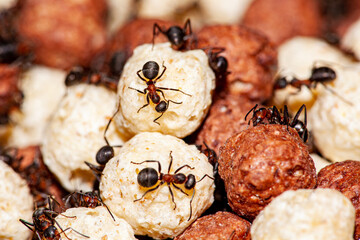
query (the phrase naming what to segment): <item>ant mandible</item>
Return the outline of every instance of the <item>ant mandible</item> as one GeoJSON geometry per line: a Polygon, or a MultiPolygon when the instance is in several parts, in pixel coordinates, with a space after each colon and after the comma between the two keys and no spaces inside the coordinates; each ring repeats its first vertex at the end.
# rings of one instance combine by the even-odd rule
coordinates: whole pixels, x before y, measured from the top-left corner
{"type": "Polygon", "coordinates": [[[162,117],[164,113],[168,108],[170,102],[177,104],[182,104],[182,102],[174,102],[176,101],[166,99],[164,94],[162,90],[166,90],[177,91],[191,97],[191,95],[184,92],[178,89],[161,87],[156,87],[155,85],[157,81],[162,77],[167,68],[163,63],[163,69],[162,73],[158,76],[159,72],[159,65],[154,61],[149,61],[144,64],[142,69],[138,70],[137,73],[138,77],[148,85],[143,91],[130,87],[128,88],[135,90],[140,93],[146,95],[146,99],[147,103],[142,106],[142,107],[138,109],[137,114],[142,109],[149,105],[150,101],[156,105],[155,110],[161,115],[153,120],[153,122],[159,125],[161,124],[156,121],[162,117]],[[163,101],[158,93],[158,92],[162,94],[163,101]],[[144,77],[143,78],[140,74],[141,71],[144,77]]]}
{"type": "Polygon", "coordinates": [[[186,167],[190,169],[194,169],[194,168],[186,164],[182,166],[175,170],[174,174],[170,174],[171,167],[173,162],[172,151],[170,151],[170,161],[167,173],[161,173],[161,163],[157,160],[146,160],[139,163],[133,162],[131,161],[132,164],[140,165],[144,163],[149,163],[154,162],[158,164],[158,170],[150,167],[146,167],[139,172],[137,176],[137,181],[139,185],[146,188],[150,188],[143,194],[141,198],[133,200],[134,202],[142,200],[146,194],[155,190],[165,183],[167,184],[171,197],[172,201],[174,204],[174,211],[176,208],[176,204],[174,200],[174,196],[170,186],[172,186],[184,194],[188,196],[188,195],[185,191],[175,184],[184,184],[185,190],[194,190],[190,202],[190,214],[188,220],[188,222],[191,218],[192,214],[192,203],[195,193],[195,185],[206,177],[208,177],[214,181],[214,178],[206,174],[198,181],[196,181],[195,175],[191,174],[186,175],[182,173],[179,173],[180,170],[186,167]],[[156,184],[159,182],[157,186],[156,184]]]}
{"type": "Polygon", "coordinates": [[[155,36],[156,36],[160,33],[164,34],[168,39],[170,41],[171,45],[174,49],[179,50],[183,48],[187,40],[192,37],[192,32],[190,19],[187,19],[183,28],[181,28],[178,26],[172,26],[166,30],[161,28],[157,23],[154,23],[153,30],[153,36],[152,43],[154,46],[155,40],[155,36]]]}
{"type": "Polygon", "coordinates": [[[321,67],[313,67],[312,70],[311,75],[309,79],[301,80],[300,80],[295,77],[282,77],[277,79],[274,85],[274,90],[283,89],[290,85],[298,89],[298,91],[294,93],[290,94],[291,95],[297,94],[297,93],[301,91],[301,87],[304,86],[308,88],[309,89],[315,89],[317,85],[318,84],[322,84],[325,88],[326,89],[341,99],[345,102],[351,105],[352,105],[352,103],[345,99],[330,88],[324,84],[335,80],[337,76],[335,71],[332,69],[328,67],[324,66],[321,67]]]}

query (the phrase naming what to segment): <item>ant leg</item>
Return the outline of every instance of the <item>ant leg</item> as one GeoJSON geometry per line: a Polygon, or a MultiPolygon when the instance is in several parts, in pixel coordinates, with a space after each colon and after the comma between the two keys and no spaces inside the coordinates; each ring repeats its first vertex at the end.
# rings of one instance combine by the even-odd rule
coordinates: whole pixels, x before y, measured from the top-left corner
{"type": "Polygon", "coordinates": [[[190,169],[194,169],[194,167],[192,167],[186,164],[187,165],[184,165],[180,167],[174,172],[175,174],[181,170],[182,168],[187,167],[190,169]]]}
{"type": "Polygon", "coordinates": [[[26,221],[27,220],[19,219],[20,222],[24,224],[27,228],[34,232],[36,231],[32,228],[30,227],[34,227],[34,224],[26,221]]]}
{"type": "MultiPolygon", "coordinates": [[[[253,108],[251,108],[245,116],[244,120],[246,121],[248,115],[253,111],[253,117],[252,118],[254,118],[254,113],[258,105],[257,103],[253,108]]],[[[250,120],[252,119],[250,119],[248,123],[249,126],[250,124],[250,120]]]]}
{"type": "Polygon", "coordinates": [[[143,70],[138,70],[137,73],[138,77],[142,80],[146,82],[147,82],[145,78],[143,78],[139,73],[143,70]]]}
{"type": "Polygon", "coordinates": [[[165,90],[169,90],[176,91],[180,92],[186,95],[191,97],[192,95],[186,93],[179,89],[169,88],[161,87],[157,87],[157,89],[165,90]]]}
{"type": "Polygon", "coordinates": [[[177,186],[173,183],[172,182],[172,186],[180,191],[187,196],[190,196],[185,192],[181,189],[181,188],[177,186]]]}
{"type": "Polygon", "coordinates": [[[147,103],[143,105],[143,106],[138,109],[137,113],[139,113],[141,109],[142,109],[148,106],[150,103],[149,95],[147,95],[146,98],[147,103]]]}
{"type": "Polygon", "coordinates": [[[113,119],[119,111],[120,109],[120,103],[117,109],[110,119],[109,120],[109,121],[106,126],[103,137],[104,137],[104,139],[106,143],[106,145],[110,146],[110,145],[107,139],[106,134],[111,123],[113,119]]]}
{"type": "Polygon", "coordinates": [[[160,185],[161,187],[162,183],[161,183],[159,184],[154,188],[148,190],[143,194],[141,198],[133,200],[135,201],[133,202],[141,201],[139,200],[143,199],[146,194],[155,190],[159,188],[160,185]]]}
{"type": "Polygon", "coordinates": [[[169,183],[167,183],[168,187],[171,197],[173,204],[174,202],[174,206],[173,210],[175,210],[177,206],[174,200],[174,196],[169,183]]]}
{"type": "Polygon", "coordinates": [[[103,202],[101,198],[99,198],[101,203],[102,203],[103,206],[105,206],[110,215],[114,221],[116,221],[113,215],[107,205],[103,202]]]}
{"type": "Polygon", "coordinates": [[[65,231],[71,230],[83,237],[87,238],[91,238],[90,237],[84,234],[83,234],[76,230],[71,227],[69,227],[65,229],[60,232],[59,231],[59,236],[62,232],[64,234],[66,238],[70,240],[70,238],[66,235],[65,231]]]}
{"type": "Polygon", "coordinates": [[[103,167],[101,166],[95,165],[90,163],[86,161],[84,163],[90,168],[98,181],[100,182],[101,178],[99,177],[102,175],[103,167]]]}
{"type": "Polygon", "coordinates": [[[169,155],[170,157],[170,162],[168,168],[168,172],[167,172],[169,175],[172,164],[173,160],[172,154],[172,151],[171,150],[169,155]]]}
{"type": "Polygon", "coordinates": [[[186,30],[189,29],[189,34],[192,34],[191,23],[190,19],[187,19],[183,28],[183,30],[186,34],[186,30]]]}
{"type": "Polygon", "coordinates": [[[200,179],[200,180],[195,183],[197,183],[201,181],[206,177],[208,177],[213,180],[214,180],[214,178],[206,174],[200,179]]]}
{"type": "Polygon", "coordinates": [[[155,42],[155,35],[156,37],[159,33],[160,32],[164,34],[166,34],[157,23],[154,23],[153,29],[153,33],[152,46],[154,46],[155,42]],[[156,31],[157,29],[158,31],[158,32],[156,31]]]}
{"type": "Polygon", "coordinates": [[[154,83],[155,84],[157,80],[161,78],[166,70],[167,70],[167,68],[164,64],[164,62],[162,63],[163,69],[163,70],[161,74],[153,81],[154,83]]]}
{"type": "Polygon", "coordinates": [[[135,90],[140,93],[142,94],[146,94],[147,92],[147,88],[146,88],[142,91],[131,87],[127,87],[130,89],[135,90]]]}
{"type": "Polygon", "coordinates": [[[160,116],[154,119],[153,122],[158,124],[159,125],[161,124],[156,121],[163,116],[164,112],[162,112],[160,116]]]}
{"type": "MultiPolygon", "coordinates": [[[[297,112],[290,125],[291,127],[295,127],[294,126],[298,120],[299,117],[303,109],[305,108],[305,117],[306,115],[306,107],[304,103],[299,109],[297,112]]],[[[306,123],[304,123],[305,125],[306,127],[306,123]]]]}
{"type": "Polygon", "coordinates": [[[340,98],[341,100],[350,105],[353,106],[353,103],[347,100],[338,94],[332,89],[324,84],[322,84],[324,87],[326,89],[336,96],[340,98]]]}
{"type": "Polygon", "coordinates": [[[131,163],[135,164],[140,165],[147,162],[156,162],[158,165],[158,172],[161,173],[161,165],[159,161],[157,160],[147,160],[143,161],[139,163],[133,162],[131,160],[131,163]]]}
{"type": "Polygon", "coordinates": [[[195,189],[194,187],[193,192],[190,202],[190,214],[188,220],[188,222],[191,218],[192,214],[192,203],[195,193],[195,189]]]}

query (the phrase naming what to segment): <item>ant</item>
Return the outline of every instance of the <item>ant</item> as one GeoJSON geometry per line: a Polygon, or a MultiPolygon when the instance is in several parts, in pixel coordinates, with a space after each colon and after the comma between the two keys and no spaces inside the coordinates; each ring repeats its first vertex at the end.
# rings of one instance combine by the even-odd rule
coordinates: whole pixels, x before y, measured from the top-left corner
{"type": "Polygon", "coordinates": [[[178,26],[171,26],[171,27],[167,29],[163,29],[156,23],[154,23],[153,30],[153,35],[152,44],[154,45],[155,41],[155,37],[160,33],[164,34],[167,37],[171,44],[172,48],[179,50],[183,48],[185,44],[186,41],[193,36],[190,19],[187,19],[183,28],[182,28],[178,26]]]}
{"type": "Polygon", "coordinates": [[[150,167],[146,167],[139,172],[137,176],[137,180],[139,185],[146,188],[150,188],[143,194],[141,198],[133,200],[134,202],[142,200],[146,194],[155,190],[165,183],[167,184],[171,197],[172,201],[174,204],[174,211],[176,208],[176,204],[174,200],[174,196],[172,191],[170,185],[184,194],[189,196],[185,191],[175,184],[184,184],[185,190],[194,190],[190,202],[190,214],[188,220],[188,222],[191,218],[192,214],[192,207],[191,203],[195,194],[195,185],[206,177],[208,177],[213,180],[215,179],[206,174],[205,174],[198,182],[193,174],[186,175],[178,172],[185,167],[190,169],[194,169],[194,168],[186,164],[182,166],[175,170],[174,174],[170,174],[171,167],[173,162],[172,151],[170,151],[170,161],[167,173],[161,173],[161,165],[159,161],[155,160],[146,160],[139,163],[131,162],[133,164],[141,165],[141,164],[150,162],[154,162],[158,164],[158,170],[150,167]]]}
{"type": "Polygon", "coordinates": [[[321,67],[313,67],[312,70],[311,75],[309,79],[301,80],[300,80],[295,77],[291,77],[290,79],[287,77],[282,77],[277,79],[274,85],[274,90],[283,89],[290,85],[298,89],[298,92],[291,94],[292,95],[297,94],[300,90],[301,92],[301,87],[304,86],[308,88],[309,89],[315,89],[317,85],[317,84],[321,84],[329,91],[333,94],[337,96],[345,102],[351,105],[353,104],[339,95],[334,91],[332,89],[325,85],[325,83],[333,81],[337,78],[336,72],[332,69],[328,67],[324,66],[321,67]]]}
{"type": "Polygon", "coordinates": [[[32,215],[33,223],[27,222],[26,220],[20,219],[18,220],[22,223],[33,232],[37,235],[38,240],[61,240],[60,234],[63,233],[67,239],[71,239],[66,235],[65,231],[72,230],[78,234],[84,237],[89,238],[89,237],[81,233],[70,227],[63,229],[61,227],[55,219],[55,217],[61,214],[53,210],[54,206],[53,202],[49,199],[51,199],[56,202],[56,200],[52,198],[48,197],[49,208],[45,207],[42,207],[35,210],[32,215]],[[60,228],[61,232],[60,233],[56,227],[60,228]]]}
{"type": "Polygon", "coordinates": [[[201,153],[205,154],[208,159],[209,163],[212,163],[210,164],[215,165],[217,162],[217,158],[218,160],[216,152],[207,145],[206,142],[203,142],[203,144],[204,144],[206,148],[204,149],[202,149],[202,145],[198,145],[196,146],[201,153]]]}
{"type": "Polygon", "coordinates": [[[113,220],[115,221],[115,219],[113,215],[107,205],[102,200],[98,191],[94,190],[95,191],[85,192],[80,191],[78,192],[74,192],[65,197],[64,197],[63,201],[65,202],[65,206],[74,207],[83,207],[94,208],[98,206],[105,206],[113,220]]]}
{"type": "Polygon", "coordinates": [[[258,105],[257,103],[245,116],[245,122],[248,115],[253,111],[253,117],[249,120],[248,124],[249,126],[252,119],[253,126],[260,124],[266,124],[266,120],[270,124],[275,124],[286,125],[287,127],[291,127],[295,129],[303,141],[306,142],[308,138],[308,131],[306,126],[307,124],[307,116],[306,105],[304,104],[300,107],[292,121],[290,123],[290,119],[288,109],[285,104],[284,109],[283,117],[277,107],[275,106],[267,108],[263,107],[258,109],[256,109],[258,105]],[[299,120],[300,114],[304,109],[304,122],[299,120]]]}
{"type": "Polygon", "coordinates": [[[130,87],[128,88],[135,90],[140,93],[146,95],[146,99],[147,103],[137,110],[137,114],[142,109],[149,105],[150,101],[156,105],[155,110],[159,113],[161,113],[161,115],[153,120],[154,124],[155,123],[159,125],[161,124],[156,121],[162,117],[164,113],[168,108],[170,102],[177,104],[182,104],[182,102],[176,102],[171,100],[167,100],[162,90],[168,90],[177,91],[191,97],[191,95],[184,92],[178,89],[161,87],[156,87],[155,85],[157,81],[162,77],[167,68],[165,66],[163,62],[163,69],[162,73],[158,76],[159,72],[159,65],[154,61],[149,61],[144,64],[142,69],[138,70],[137,73],[138,77],[148,85],[143,91],[130,87]],[[163,99],[162,101],[158,92],[162,94],[163,99]],[[139,74],[141,71],[144,77],[139,74]]]}

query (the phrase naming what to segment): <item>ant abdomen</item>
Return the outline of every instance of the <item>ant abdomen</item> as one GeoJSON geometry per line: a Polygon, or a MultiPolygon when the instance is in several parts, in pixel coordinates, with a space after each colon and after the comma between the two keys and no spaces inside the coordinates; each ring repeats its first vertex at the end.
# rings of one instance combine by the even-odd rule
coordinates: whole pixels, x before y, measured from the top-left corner
{"type": "Polygon", "coordinates": [[[158,181],[158,172],[153,168],[143,168],[139,173],[137,177],[137,180],[140,186],[148,188],[154,186],[158,181]]]}
{"type": "Polygon", "coordinates": [[[157,106],[156,104],[155,110],[160,113],[162,113],[166,111],[168,106],[168,105],[165,101],[161,101],[157,106]]]}
{"type": "Polygon", "coordinates": [[[185,187],[185,188],[189,190],[194,188],[196,183],[196,179],[194,175],[193,174],[189,174],[188,177],[188,178],[184,185],[185,187]]]}

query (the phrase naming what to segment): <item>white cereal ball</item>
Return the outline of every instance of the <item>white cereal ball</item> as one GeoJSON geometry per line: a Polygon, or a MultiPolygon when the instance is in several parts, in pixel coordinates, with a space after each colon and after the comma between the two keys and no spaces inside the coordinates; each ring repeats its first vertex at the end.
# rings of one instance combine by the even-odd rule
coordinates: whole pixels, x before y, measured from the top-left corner
{"type": "Polygon", "coordinates": [[[239,22],[253,1],[254,0],[244,0],[240,1],[236,0],[225,0],[221,1],[215,0],[199,0],[199,5],[202,11],[204,16],[204,20],[209,24],[235,24],[239,22]]]}
{"type": "MultiPolygon", "coordinates": [[[[60,215],[59,215],[54,219],[58,222],[62,229],[65,229],[70,227],[73,228],[68,230],[63,234],[61,234],[61,239],[84,240],[135,240],[134,232],[130,225],[124,220],[114,216],[115,220],[111,217],[107,209],[103,206],[99,206],[95,208],[88,208],[82,207],[74,208],[70,208],[60,215]],[[82,234],[86,236],[82,236],[82,234]]],[[[61,230],[58,228],[59,232],[61,230]]]]}
{"type": "MultiPolygon", "coordinates": [[[[116,93],[104,87],[85,84],[80,84],[68,88],[66,93],[48,126],[46,130],[42,151],[45,163],[60,181],[64,188],[71,192],[77,190],[89,191],[93,189],[94,174],[84,162],[85,161],[97,165],[95,158],[97,151],[106,144],[103,135],[106,127],[116,108],[116,93]]],[[[124,142],[115,128],[114,124],[111,124],[107,133],[107,137],[111,145],[120,145],[124,142]]]]}
{"type": "Polygon", "coordinates": [[[33,198],[31,194],[30,195],[30,190],[25,180],[24,180],[10,167],[2,161],[0,161],[0,233],[0,239],[5,240],[27,240],[31,236],[32,232],[24,225],[18,219],[22,219],[29,222],[32,222],[33,205],[33,198]]]}
{"type": "MultiPolygon", "coordinates": [[[[192,133],[198,128],[205,116],[211,104],[211,99],[212,93],[215,87],[215,76],[208,64],[208,58],[204,51],[200,50],[195,50],[183,52],[174,50],[170,47],[170,43],[160,43],[155,45],[149,44],[141,45],[134,50],[134,54],[127,62],[124,68],[118,87],[118,94],[120,109],[115,119],[118,129],[124,134],[132,136],[140,132],[155,131],[175,136],[182,138],[192,133]],[[162,90],[166,99],[169,103],[168,108],[161,117],[157,120],[158,124],[153,121],[162,114],[155,110],[155,106],[150,99],[150,104],[140,110],[147,102],[145,94],[142,94],[135,90],[143,91],[147,87],[146,82],[142,80],[137,76],[137,72],[142,69],[144,64],[149,61],[155,61],[159,66],[159,77],[164,69],[162,63],[167,68],[162,77],[156,81],[155,87],[160,87],[178,89],[184,92],[168,90],[162,90]],[[176,104],[170,101],[173,101],[182,104],[176,104]]],[[[164,100],[162,94],[158,92],[162,100],[164,100]]],[[[143,78],[143,73],[140,71],[140,74],[143,78]]]]}
{"type": "Polygon", "coordinates": [[[355,221],[355,210],[350,200],[336,190],[330,189],[317,189],[313,190],[307,189],[292,191],[287,191],[274,199],[255,219],[251,227],[251,239],[254,240],[318,240],[322,239],[331,240],[352,240],[353,236],[355,221]]]}
{"type": "Polygon", "coordinates": [[[315,153],[311,153],[310,155],[314,162],[317,174],[322,168],[323,168],[331,164],[332,163],[327,160],[323,158],[317,154],[315,153]]]}
{"type": "Polygon", "coordinates": [[[360,160],[360,121],[357,120],[360,119],[360,88],[359,84],[360,74],[360,67],[343,67],[339,65],[333,65],[332,68],[337,72],[337,78],[331,87],[336,93],[336,95],[325,89],[319,93],[317,100],[309,112],[308,117],[308,121],[311,126],[315,144],[323,156],[333,162],[337,162],[351,159],[360,160]]]}
{"type": "MultiPolygon", "coordinates": [[[[279,77],[283,76],[294,77],[298,78],[300,80],[308,79],[311,74],[312,67],[328,66],[330,64],[342,64],[346,65],[352,63],[350,59],[344,55],[341,51],[322,40],[316,38],[304,37],[295,37],[282,44],[278,49],[278,59],[279,77]]],[[[299,107],[303,104],[306,104],[309,109],[315,100],[315,95],[307,87],[303,86],[300,92],[295,88],[289,85],[287,88],[275,91],[274,102],[278,105],[284,104],[286,100],[291,112],[296,112],[299,107]]]]}
{"type": "Polygon", "coordinates": [[[195,4],[197,0],[184,0],[180,1],[168,0],[140,0],[139,2],[139,6],[138,11],[137,13],[139,17],[146,18],[153,18],[170,19],[174,19],[174,15],[176,14],[180,14],[184,12],[189,8],[190,8],[195,4]]]}
{"type": "Polygon", "coordinates": [[[134,0],[107,0],[108,8],[108,20],[107,25],[108,31],[110,35],[117,31],[130,17],[133,12],[134,8],[134,0]]]}
{"type": "Polygon", "coordinates": [[[42,143],[44,136],[44,131],[52,114],[57,107],[61,99],[65,93],[66,87],[64,83],[66,72],[51,68],[40,66],[34,66],[21,75],[19,89],[24,93],[24,98],[19,111],[12,111],[10,117],[12,124],[12,126],[6,145],[10,146],[23,147],[31,145],[38,145],[42,143]]]}
{"type": "Polygon", "coordinates": [[[205,175],[213,177],[213,169],[206,156],[198,151],[195,145],[188,145],[182,140],[172,136],[154,132],[145,132],[137,135],[127,142],[123,146],[115,157],[109,161],[104,170],[101,181],[100,186],[101,197],[114,214],[125,219],[133,228],[136,234],[149,236],[158,239],[172,238],[179,234],[204,212],[213,202],[214,180],[205,175]],[[204,176],[202,181],[196,183],[194,190],[186,190],[183,184],[177,184],[185,193],[182,192],[170,184],[176,205],[176,209],[166,183],[159,185],[159,180],[155,186],[160,186],[156,189],[149,192],[144,196],[145,192],[155,187],[141,187],[138,183],[137,178],[140,171],[146,168],[153,168],[158,171],[158,162],[146,162],[142,164],[134,164],[149,160],[155,160],[160,162],[162,173],[167,174],[170,161],[170,152],[173,159],[170,174],[174,174],[176,170],[185,165],[190,167],[184,167],[177,173],[182,173],[186,175],[193,174],[198,182],[204,176]],[[194,193],[193,199],[191,204],[192,214],[190,220],[190,201],[194,193]],[[141,198],[142,200],[134,201],[141,198]]]}
{"type": "Polygon", "coordinates": [[[360,59],[360,41],[359,43],[360,37],[360,19],[359,19],[353,23],[352,24],[348,29],[344,36],[341,40],[341,46],[345,49],[352,51],[355,55],[357,59],[360,59]]]}

